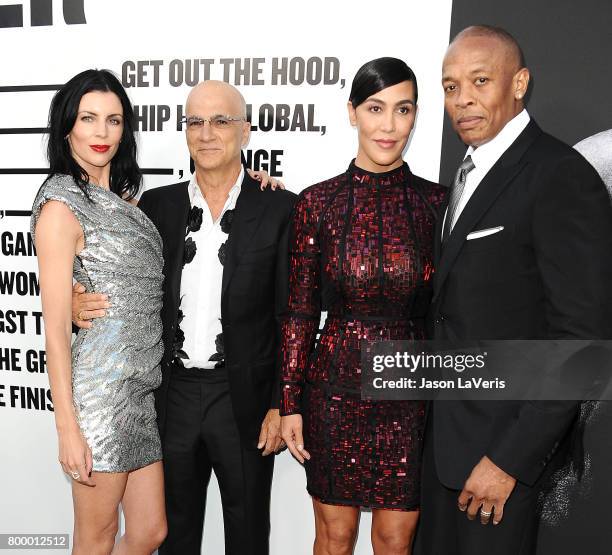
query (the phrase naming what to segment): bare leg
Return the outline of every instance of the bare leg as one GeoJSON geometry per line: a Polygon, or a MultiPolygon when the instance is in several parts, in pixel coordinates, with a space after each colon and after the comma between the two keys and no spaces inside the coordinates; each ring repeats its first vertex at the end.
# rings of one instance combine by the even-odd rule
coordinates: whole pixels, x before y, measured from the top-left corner
{"type": "Polygon", "coordinates": [[[351,555],[353,551],[357,534],[359,518],[359,507],[339,506],[325,504],[313,498],[313,503],[315,518],[316,534],[313,551],[314,555],[351,555]]]}
{"type": "Polygon", "coordinates": [[[374,555],[410,555],[416,527],[419,515],[419,511],[398,511],[379,509],[374,509],[372,517],[372,528],[371,535],[374,555]]]}
{"type": "Polygon", "coordinates": [[[92,472],[92,477],[96,485],[92,487],[81,484],[73,480],[72,486],[74,513],[74,522],[73,555],[107,555],[111,553],[118,528],[118,506],[123,496],[128,477],[127,473],[112,473],[92,472]]]}
{"type": "Polygon", "coordinates": [[[126,531],[112,552],[113,555],[149,555],[159,547],[166,536],[167,530],[164,502],[164,492],[162,463],[159,461],[129,473],[126,487],[122,502],[126,526],[126,531]]]}

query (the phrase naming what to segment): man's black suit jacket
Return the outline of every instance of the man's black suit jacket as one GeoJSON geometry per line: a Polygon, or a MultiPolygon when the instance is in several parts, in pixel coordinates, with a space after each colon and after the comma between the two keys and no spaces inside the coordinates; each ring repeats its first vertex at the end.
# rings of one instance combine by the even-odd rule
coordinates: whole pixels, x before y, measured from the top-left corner
{"type": "MultiPolygon", "coordinates": [[[[459,217],[451,234],[444,245],[440,245],[441,216],[436,234],[436,271],[434,275],[434,296],[430,314],[436,340],[462,340],[481,339],[612,338],[612,210],[606,189],[596,172],[578,152],[544,132],[532,121],[483,179],[459,217]],[[504,226],[501,232],[466,242],[469,232],[504,226]]],[[[461,490],[473,467],[485,454],[498,466],[525,484],[533,485],[555,453],[577,413],[578,402],[480,401],[434,401],[432,408],[435,459],[439,480],[448,487],[461,490]]]]}
{"type": "MultiPolygon", "coordinates": [[[[228,372],[233,410],[240,434],[246,446],[255,448],[264,416],[269,409],[278,407],[280,390],[279,383],[279,327],[277,317],[285,309],[288,285],[288,238],[290,214],[297,195],[288,191],[267,189],[261,192],[258,182],[245,173],[235,210],[227,245],[227,255],[222,278],[221,313],[226,367],[228,372]]],[[[190,204],[187,181],[145,192],[138,205],[156,226],[163,240],[164,272],[164,292],[162,312],[164,351],[162,363],[162,384],[156,395],[156,406],[162,439],[165,426],[168,384],[172,378],[173,344],[177,325],[186,228],[190,204]]]]}

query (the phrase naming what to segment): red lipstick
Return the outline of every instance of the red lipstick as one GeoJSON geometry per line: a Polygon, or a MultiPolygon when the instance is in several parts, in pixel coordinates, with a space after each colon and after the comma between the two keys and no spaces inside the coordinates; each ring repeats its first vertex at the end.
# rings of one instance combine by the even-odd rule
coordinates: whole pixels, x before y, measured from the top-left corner
{"type": "Polygon", "coordinates": [[[107,152],[110,148],[110,146],[108,145],[90,145],[90,148],[99,153],[103,153],[107,152]]]}

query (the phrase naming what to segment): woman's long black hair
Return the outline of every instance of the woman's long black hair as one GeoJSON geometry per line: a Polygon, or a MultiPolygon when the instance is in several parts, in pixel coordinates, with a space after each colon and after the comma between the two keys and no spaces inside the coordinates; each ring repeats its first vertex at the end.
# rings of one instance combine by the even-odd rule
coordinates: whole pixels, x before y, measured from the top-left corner
{"type": "Polygon", "coordinates": [[[391,57],[384,57],[372,60],[363,65],[357,72],[353,80],[349,100],[352,104],[353,108],[356,108],[368,98],[386,88],[407,81],[412,82],[414,86],[415,98],[415,104],[418,98],[418,90],[416,76],[410,67],[403,61],[399,59],[391,57]]]}
{"type": "Polygon", "coordinates": [[[137,147],[134,132],[134,115],[132,105],[121,83],[113,73],[107,70],[89,69],[78,74],[68,81],[55,95],[51,103],[49,115],[49,133],[47,155],[50,167],[49,177],[59,174],[71,175],[89,199],[87,188],[90,178],[86,170],[79,165],[72,155],[67,137],[75,124],[81,99],[85,94],[95,91],[114,93],[120,100],[123,110],[123,134],[116,153],[111,161],[109,189],[122,198],[128,200],[134,198],[139,191],[142,181],[142,174],[137,162],[137,147]]]}

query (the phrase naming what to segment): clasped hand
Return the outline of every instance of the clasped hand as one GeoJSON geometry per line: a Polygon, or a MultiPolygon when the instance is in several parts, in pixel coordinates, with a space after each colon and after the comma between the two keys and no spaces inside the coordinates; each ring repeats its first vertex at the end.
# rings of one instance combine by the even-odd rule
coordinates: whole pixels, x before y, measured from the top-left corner
{"type": "Polygon", "coordinates": [[[263,449],[262,456],[266,456],[272,453],[275,453],[284,448],[285,444],[281,437],[281,418],[278,409],[269,409],[262,424],[257,447],[259,449],[263,449]]]}

